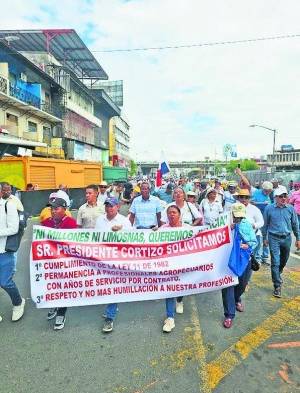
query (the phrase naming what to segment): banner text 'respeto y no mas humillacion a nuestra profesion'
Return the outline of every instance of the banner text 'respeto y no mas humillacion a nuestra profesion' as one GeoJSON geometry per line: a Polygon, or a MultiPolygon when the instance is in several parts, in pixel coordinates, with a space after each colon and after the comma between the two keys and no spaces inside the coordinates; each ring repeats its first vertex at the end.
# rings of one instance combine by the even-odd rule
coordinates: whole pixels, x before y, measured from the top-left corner
{"type": "Polygon", "coordinates": [[[222,216],[213,228],[207,229],[195,227],[163,228],[157,231],[139,230],[112,232],[101,232],[94,230],[81,229],[59,230],[34,225],[30,267],[32,299],[39,308],[64,307],[148,300],[188,295],[216,290],[237,284],[238,280],[228,267],[228,261],[232,246],[231,230],[226,216],[222,216]]]}

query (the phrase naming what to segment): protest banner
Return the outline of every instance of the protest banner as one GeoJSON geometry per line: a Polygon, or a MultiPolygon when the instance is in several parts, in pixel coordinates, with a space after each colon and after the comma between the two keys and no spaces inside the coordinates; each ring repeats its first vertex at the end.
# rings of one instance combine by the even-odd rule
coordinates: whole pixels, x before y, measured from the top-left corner
{"type": "Polygon", "coordinates": [[[224,219],[211,228],[204,230],[200,227],[163,228],[157,231],[139,230],[112,232],[100,232],[95,230],[79,229],[63,230],[34,226],[30,265],[31,285],[31,295],[38,308],[65,307],[147,300],[188,295],[220,289],[237,284],[238,280],[228,267],[228,261],[232,245],[230,228],[224,219]]]}

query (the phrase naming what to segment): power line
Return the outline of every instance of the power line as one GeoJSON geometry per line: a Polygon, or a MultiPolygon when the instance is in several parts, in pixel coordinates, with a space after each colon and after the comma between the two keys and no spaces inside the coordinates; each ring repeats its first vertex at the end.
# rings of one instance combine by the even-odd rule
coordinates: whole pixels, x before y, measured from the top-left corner
{"type": "Polygon", "coordinates": [[[263,41],[275,40],[295,38],[299,38],[300,34],[290,34],[288,35],[273,36],[267,37],[263,37],[248,39],[235,40],[231,41],[226,41],[208,42],[192,44],[176,45],[163,46],[153,47],[127,48],[121,49],[109,49],[95,50],[91,50],[91,52],[96,53],[102,53],[125,52],[144,51],[161,50],[180,49],[187,48],[191,48],[207,46],[227,45],[231,45],[245,43],[249,43],[263,41]]]}

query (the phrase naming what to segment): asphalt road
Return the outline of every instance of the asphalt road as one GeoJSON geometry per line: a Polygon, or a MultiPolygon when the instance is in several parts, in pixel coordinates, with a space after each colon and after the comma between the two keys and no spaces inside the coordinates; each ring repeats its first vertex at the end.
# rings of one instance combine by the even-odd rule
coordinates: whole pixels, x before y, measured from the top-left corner
{"type": "Polygon", "coordinates": [[[300,257],[291,257],[284,275],[283,298],[279,299],[272,298],[272,287],[269,268],[265,267],[253,275],[248,290],[244,295],[246,310],[237,316],[231,329],[225,330],[222,326],[223,314],[220,291],[184,298],[184,314],[176,316],[176,329],[170,334],[163,334],[161,329],[165,309],[163,300],[119,304],[120,310],[113,333],[105,335],[101,331],[104,305],[72,308],[68,309],[66,325],[63,331],[53,331],[53,323],[46,320],[46,310],[37,310],[30,298],[29,271],[29,254],[31,231],[29,226],[24,237],[19,251],[16,281],[27,302],[24,318],[16,323],[11,323],[11,303],[4,291],[0,289],[0,312],[4,319],[0,326],[0,392],[11,393],[59,392],[104,393],[196,393],[200,392],[233,393],[275,393],[295,393],[300,391],[300,257]]]}

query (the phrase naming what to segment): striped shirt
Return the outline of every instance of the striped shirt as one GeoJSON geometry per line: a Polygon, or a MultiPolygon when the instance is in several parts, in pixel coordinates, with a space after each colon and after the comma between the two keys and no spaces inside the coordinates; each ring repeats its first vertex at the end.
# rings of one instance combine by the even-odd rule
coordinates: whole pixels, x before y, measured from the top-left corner
{"type": "Polygon", "coordinates": [[[150,195],[148,199],[143,199],[142,196],[136,197],[133,201],[129,211],[135,215],[135,226],[138,227],[149,228],[157,225],[157,216],[156,214],[161,212],[162,210],[159,198],[150,195]]]}

